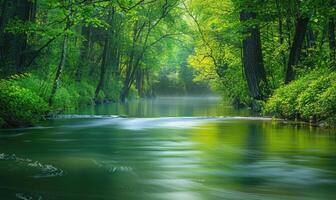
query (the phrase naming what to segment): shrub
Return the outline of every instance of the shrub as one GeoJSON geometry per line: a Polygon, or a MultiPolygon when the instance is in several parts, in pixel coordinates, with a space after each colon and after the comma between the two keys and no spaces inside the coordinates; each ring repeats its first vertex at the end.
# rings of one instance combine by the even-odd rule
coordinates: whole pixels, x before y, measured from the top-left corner
{"type": "Polygon", "coordinates": [[[32,125],[41,119],[46,113],[48,109],[47,103],[35,93],[28,89],[22,87],[16,83],[16,76],[12,76],[9,80],[0,80],[0,118],[2,118],[2,127],[17,127],[28,126],[32,125]]]}
{"type": "Polygon", "coordinates": [[[54,97],[53,100],[52,108],[53,112],[57,112],[58,113],[68,110],[72,110],[76,108],[77,104],[78,96],[79,96],[77,93],[77,96],[74,92],[71,94],[68,89],[64,87],[59,87],[61,88],[58,88],[54,97]]]}
{"type": "Polygon", "coordinates": [[[336,119],[336,73],[328,70],[317,70],[319,71],[314,71],[285,86],[278,88],[266,103],[263,110],[265,114],[270,114],[274,116],[288,119],[292,119],[296,118],[307,121],[311,120],[320,121],[335,121],[331,119],[336,119]]]}
{"type": "Polygon", "coordinates": [[[331,84],[323,93],[319,94],[319,99],[318,97],[317,103],[319,106],[315,108],[315,111],[317,115],[321,118],[334,118],[334,122],[335,122],[336,116],[336,79],[335,81],[336,76],[335,73],[332,75],[331,75],[333,79],[331,80],[331,84]]]}
{"type": "Polygon", "coordinates": [[[270,97],[265,106],[264,111],[265,113],[270,114],[277,117],[292,119],[296,118],[299,114],[297,107],[298,108],[296,100],[297,96],[305,89],[305,82],[303,81],[294,81],[294,82],[286,86],[281,87],[275,91],[273,95],[270,97]]]}
{"type": "Polygon", "coordinates": [[[27,88],[42,98],[46,101],[48,101],[50,93],[51,87],[51,81],[45,81],[48,79],[43,79],[33,74],[26,74],[15,80],[17,84],[24,88],[27,88]]]}
{"type": "Polygon", "coordinates": [[[307,84],[305,89],[297,98],[297,104],[301,119],[308,120],[312,117],[315,118],[320,118],[324,115],[327,110],[323,107],[326,106],[330,106],[326,103],[321,104],[324,102],[324,97],[327,98],[324,93],[331,88],[332,83],[332,79],[336,77],[335,74],[331,73],[332,74],[322,76],[320,77],[316,77],[316,79],[307,84]]]}

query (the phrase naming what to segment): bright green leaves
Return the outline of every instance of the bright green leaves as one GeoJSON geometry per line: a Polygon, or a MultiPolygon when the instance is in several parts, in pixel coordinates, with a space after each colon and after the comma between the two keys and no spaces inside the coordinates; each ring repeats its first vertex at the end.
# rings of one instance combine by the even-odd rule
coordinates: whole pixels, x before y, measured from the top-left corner
{"type": "Polygon", "coordinates": [[[268,100],[264,109],[264,112],[278,117],[289,119],[295,119],[314,120],[318,122],[331,118],[336,118],[336,97],[333,93],[336,88],[336,74],[327,70],[317,70],[295,81],[284,87],[277,89],[272,97],[268,100]]]}
{"type": "Polygon", "coordinates": [[[14,77],[8,80],[0,80],[0,117],[2,120],[2,125],[8,127],[18,127],[23,126],[32,125],[38,121],[46,113],[48,108],[46,102],[41,99],[38,95],[32,92],[28,89],[22,87],[17,84],[15,79],[19,78],[21,77],[14,77]]]}

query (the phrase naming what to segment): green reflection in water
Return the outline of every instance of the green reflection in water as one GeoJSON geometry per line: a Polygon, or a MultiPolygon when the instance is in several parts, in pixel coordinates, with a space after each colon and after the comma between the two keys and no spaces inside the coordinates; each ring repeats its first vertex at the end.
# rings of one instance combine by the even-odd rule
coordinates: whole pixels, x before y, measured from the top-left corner
{"type": "Polygon", "coordinates": [[[82,110],[80,114],[124,114],[134,118],[68,119],[51,121],[38,128],[0,131],[0,199],[60,199],[64,200],[83,199],[192,199],[321,199],[332,199],[336,194],[336,147],[335,134],[331,131],[313,128],[293,126],[271,121],[223,118],[175,117],[180,116],[248,116],[248,111],[237,111],[220,103],[216,98],[162,98],[154,100],[131,102],[125,106],[116,104],[99,106],[95,108],[82,110]]]}

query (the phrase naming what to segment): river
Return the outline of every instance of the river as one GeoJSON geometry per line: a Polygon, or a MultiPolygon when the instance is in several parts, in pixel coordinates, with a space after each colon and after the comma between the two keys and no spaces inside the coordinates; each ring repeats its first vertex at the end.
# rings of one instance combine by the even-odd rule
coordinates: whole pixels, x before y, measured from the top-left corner
{"type": "Polygon", "coordinates": [[[335,131],[278,122],[273,120],[253,117],[248,110],[237,110],[225,104],[217,97],[162,97],[154,99],[130,101],[126,104],[108,104],[84,108],[76,112],[61,116],[57,119],[47,121],[34,128],[7,130],[0,130],[0,199],[49,200],[83,200],[90,199],[147,200],[210,200],[214,199],[243,200],[299,200],[334,199],[336,195],[336,135],[335,131]]]}

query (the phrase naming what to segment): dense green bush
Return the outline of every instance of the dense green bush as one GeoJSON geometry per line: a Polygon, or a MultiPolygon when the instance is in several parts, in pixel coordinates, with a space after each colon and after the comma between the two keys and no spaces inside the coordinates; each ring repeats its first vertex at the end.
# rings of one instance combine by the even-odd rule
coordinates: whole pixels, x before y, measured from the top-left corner
{"type": "Polygon", "coordinates": [[[68,110],[72,110],[76,108],[77,106],[77,101],[79,97],[78,93],[72,92],[73,93],[69,92],[72,91],[64,87],[59,87],[61,88],[58,88],[56,93],[53,99],[52,107],[52,111],[55,112],[60,113],[68,110]]]}
{"type": "Polygon", "coordinates": [[[51,81],[47,81],[49,80],[46,78],[41,78],[36,75],[32,73],[28,74],[26,74],[18,76],[19,77],[15,79],[15,82],[19,85],[24,88],[27,88],[42,98],[46,101],[48,101],[49,96],[51,88],[51,81]]]}
{"type": "Polygon", "coordinates": [[[0,80],[0,117],[3,120],[0,120],[0,124],[3,127],[19,127],[32,125],[38,121],[47,113],[48,109],[47,103],[35,93],[28,89],[24,88],[17,84],[16,80],[20,76],[14,76],[7,80],[0,80]]]}
{"type": "MultiPolygon", "coordinates": [[[[93,103],[94,93],[95,87],[83,81],[79,83],[71,81],[62,82],[57,91],[53,100],[53,104],[51,109],[56,112],[68,110],[72,110],[79,107],[79,106],[91,104],[93,103]]],[[[27,88],[42,98],[46,101],[48,101],[50,96],[50,91],[52,86],[50,81],[44,81],[48,79],[45,77],[43,78],[33,74],[29,74],[27,75],[23,75],[14,80],[22,87],[27,88]]]]}
{"type": "MultiPolygon", "coordinates": [[[[49,107],[48,102],[50,95],[51,84],[44,79],[32,74],[24,74],[20,75],[14,75],[6,79],[0,79],[0,127],[18,127],[34,125],[42,118],[46,115],[60,113],[75,109],[82,105],[86,105],[94,103],[93,99],[94,97],[94,86],[91,85],[85,82],[80,83],[64,84],[66,83],[61,84],[56,93],[53,99],[53,104],[49,107]]],[[[105,98],[104,92],[101,92],[98,97],[99,102],[104,102],[105,98]]]]}
{"type": "Polygon", "coordinates": [[[318,70],[312,72],[285,86],[278,88],[266,103],[264,109],[264,114],[270,114],[274,116],[289,119],[298,119],[306,121],[310,121],[321,122],[335,118],[336,114],[336,72],[332,72],[328,70],[318,70]]]}

